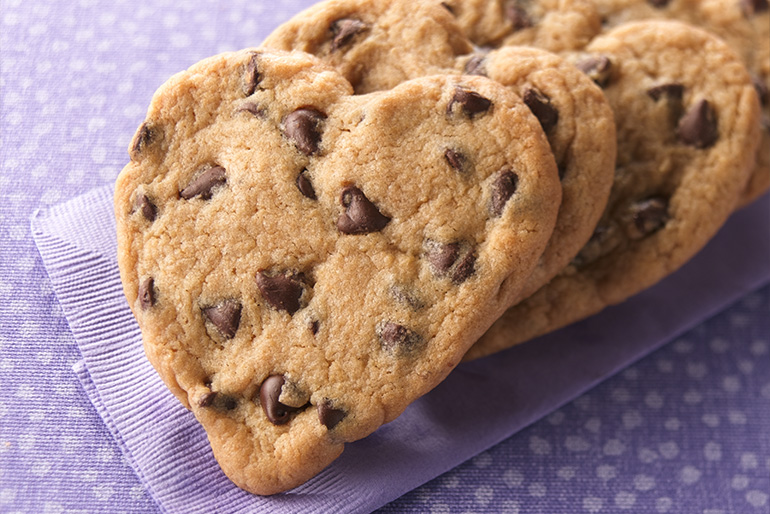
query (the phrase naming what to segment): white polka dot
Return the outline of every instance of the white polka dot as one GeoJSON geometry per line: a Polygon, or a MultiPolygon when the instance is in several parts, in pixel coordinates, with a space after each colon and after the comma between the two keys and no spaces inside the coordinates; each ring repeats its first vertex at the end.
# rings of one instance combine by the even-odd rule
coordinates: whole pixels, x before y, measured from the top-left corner
{"type": "Polygon", "coordinates": [[[760,393],[763,398],[768,399],[770,400],[770,383],[768,383],[761,388],[760,393]]]}
{"type": "Polygon", "coordinates": [[[685,392],[683,396],[683,401],[688,404],[694,405],[700,403],[703,399],[703,395],[698,391],[694,390],[690,390],[685,392]]]}
{"type": "Polygon", "coordinates": [[[637,428],[643,424],[643,419],[640,413],[635,410],[631,410],[633,411],[628,411],[623,414],[622,419],[623,425],[627,430],[631,430],[637,428]]]}
{"type": "Polygon", "coordinates": [[[483,469],[488,467],[492,464],[493,460],[492,455],[488,452],[483,452],[472,459],[473,465],[477,468],[483,469]]]}
{"type": "Polygon", "coordinates": [[[616,439],[609,439],[604,445],[602,451],[604,455],[611,456],[618,456],[623,454],[626,450],[626,446],[620,440],[616,439]]]}
{"type": "Polygon", "coordinates": [[[49,473],[53,466],[51,462],[44,460],[35,461],[29,469],[29,472],[34,475],[40,477],[47,475],[49,473]]]}
{"type": "Polygon", "coordinates": [[[753,507],[758,508],[764,506],[768,503],[768,494],[758,490],[752,490],[747,492],[745,496],[747,502],[751,504],[753,507]]]}
{"type": "Polygon", "coordinates": [[[641,474],[634,477],[634,486],[636,490],[641,491],[648,491],[654,488],[656,484],[656,481],[654,477],[647,475],[641,474]]]}
{"type": "Polygon", "coordinates": [[[751,321],[751,317],[744,314],[734,314],[729,317],[731,326],[738,328],[744,328],[750,325],[751,321]]]}
{"type": "Polygon", "coordinates": [[[108,484],[99,484],[93,487],[92,487],[91,491],[94,497],[101,501],[107,501],[113,496],[115,492],[113,487],[108,484]]]}
{"type": "Polygon", "coordinates": [[[728,419],[731,424],[738,425],[744,425],[747,423],[747,419],[746,415],[742,412],[738,411],[728,411],[728,419]]]}
{"type": "Polygon", "coordinates": [[[731,481],[731,488],[738,491],[747,489],[750,481],[748,477],[744,475],[735,475],[731,481]]]}
{"type": "Polygon", "coordinates": [[[667,430],[671,431],[675,431],[678,430],[681,426],[681,421],[677,418],[669,418],[664,422],[664,426],[667,430]]]}
{"type": "Polygon", "coordinates": [[[547,440],[537,436],[532,436],[529,440],[529,448],[531,452],[537,455],[547,455],[551,453],[551,444],[547,440]]]}
{"type": "Polygon", "coordinates": [[[669,512],[674,502],[668,497],[661,497],[656,500],[655,505],[656,510],[660,513],[664,513],[669,512]]]}
{"type": "Polygon", "coordinates": [[[540,483],[532,483],[528,488],[529,495],[535,497],[543,497],[547,494],[547,489],[545,485],[540,483]]]}
{"type": "Polygon", "coordinates": [[[687,465],[682,469],[680,474],[680,478],[683,483],[687,485],[691,485],[699,481],[703,472],[691,465],[687,465]]]}
{"type": "Polygon", "coordinates": [[[634,368],[630,368],[625,370],[622,374],[623,377],[627,380],[637,380],[639,376],[639,372],[638,369],[634,368]]]}
{"type": "Polygon", "coordinates": [[[722,456],[722,452],[721,445],[713,441],[709,441],[704,447],[704,457],[709,461],[717,461],[721,460],[722,456]]]}
{"type": "Polygon", "coordinates": [[[601,479],[606,481],[615,478],[617,475],[617,470],[614,466],[608,465],[599,465],[596,470],[596,476],[601,479]]]}
{"type": "Polygon", "coordinates": [[[15,397],[24,400],[28,400],[34,398],[36,394],[34,389],[31,385],[27,384],[20,384],[16,390],[15,397]]]}
{"type": "Polygon", "coordinates": [[[717,337],[711,340],[709,344],[710,349],[715,353],[720,354],[724,353],[728,351],[730,346],[728,341],[722,338],[717,337]]]}
{"type": "Polygon", "coordinates": [[[66,511],[60,503],[52,502],[45,502],[43,508],[43,514],[60,514],[66,511]]]}
{"type": "Polygon", "coordinates": [[[430,506],[430,510],[431,514],[451,514],[451,508],[446,504],[440,502],[436,502],[430,506]]]}
{"type": "Polygon", "coordinates": [[[753,373],[754,367],[754,362],[747,360],[739,360],[737,364],[739,371],[745,375],[749,375],[753,373]]]}
{"type": "Polygon", "coordinates": [[[105,118],[95,117],[97,118],[92,118],[88,120],[87,126],[89,132],[93,132],[101,130],[106,126],[107,122],[105,118]]]}
{"type": "Polygon", "coordinates": [[[477,504],[485,506],[491,501],[494,496],[494,490],[491,486],[487,485],[483,485],[478,487],[474,493],[474,496],[477,504]]]}
{"type": "Polygon", "coordinates": [[[567,449],[574,452],[581,452],[589,450],[591,446],[590,443],[583,438],[578,436],[568,436],[566,439],[564,444],[567,449]]]}
{"type": "Polygon", "coordinates": [[[659,372],[664,373],[671,373],[674,367],[673,362],[669,360],[662,359],[657,361],[656,365],[659,372]]]}
{"type": "Polygon", "coordinates": [[[461,484],[460,478],[456,475],[445,475],[441,480],[441,484],[443,488],[450,489],[456,489],[461,484]]]}
{"type": "Polygon", "coordinates": [[[16,490],[10,489],[4,489],[0,491],[0,504],[8,504],[12,503],[15,499],[17,494],[16,490]]]}
{"type": "Polygon", "coordinates": [[[694,348],[694,344],[692,342],[685,340],[677,340],[673,345],[674,351],[680,354],[687,354],[692,352],[694,348]]]}
{"type": "Polygon", "coordinates": [[[661,408],[664,404],[664,400],[662,396],[656,391],[652,391],[645,396],[644,402],[648,407],[653,409],[657,409],[661,408]]]}
{"type": "Polygon", "coordinates": [[[747,470],[758,469],[759,465],[758,459],[755,453],[747,453],[742,454],[740,458],[740,466],[742,470],[747,470]]]}
{"type": "Polygon", "coordinates": [[[524,480],[524,475],[519,471],[515,469],[508,469],[503,475],[503,482],[509,487],[517,487],[521,486],[524,480]]]}
{"type": "Polygon", "coordinates": [[[655,461],[659,458],[657,452],[648,448],[641,448],[638,452],[638,457],[641,462],[649,464],[655,461]]]}
{"type": "Polygon", "coordinates": [[[704,509],[703,512],[703,514],[725,514],[725,511],[721,509],[704,509]]]}
{"type": "Polygon", "coordinates": [[[565,417],[565,415],[563,411],[559,410],[560,411],[556,411],[550,415],[546,418],[549,423],[553,425],[559,425],[564,421],[565,417]]]}
{"type": "Polygon", "coordinates": [[[636,495],[631,492],[622,491],[617,493],[615,497],[615,504],[618,508],[625,509],[629,509],[633,507],[636,502],[636,495]]]}
{"type": "Polygon", "coordinates": [[[720,424],[719,416],[714,414],[704,414],[701,419],[702,419],[703,423],[712,428],[716,427],[720,424]]]}
{"type": "Polygon", "coordinates": [[[575,467],[571,466],[565,466],[560,468],[557,472],[558,477],[564,480],[570,480],[576,476],[577,471],[575,467]]]}
{"type": "Polygon", "coordinates": [[[741,383],[739,377],[731,375],[732,376],[727,376],[723,378],[722,383],[722,387],[726,392],[731,393],[737,393],[741,388],[741,383]]]}
{"type": "Polygon", "coordinates": [[[588,394],[584,394],[573,401],[574,405],[581,410],[587,410],[591,407],[592,399],[588,394]]]}
{"type": "Polygon", "coordinates": [[[185,48],[189,46],[191,42],[191,39],[189,35],[185,33],[172,33],[169,37],[172,46],[176,48],[185,48]]]}
{"type": "Polygon", "coordinates": [[[704,363],[694,363],[688,362],[686,368],[686,372],[688,376],[694,379],[700,379],[704,377],[708,374],[708,369],[704,363]]]}
{"type": "Polygon", "coordinates": [[[601,422],[600,418],[593,417],[587,420],[584,426],[584,428],[590,432],[595,433],[595,434],[599,432],[601,427],[601,422]]]}
{"type": "Polygon", "coordinates": [[[595,513],[601,511],[604,503],[603,499],[596,497],[587,497],[583,499],[582,505],[584,510],[591,513],[595,513]]]}
{"type": "Polygon", "coordinates": [[[520,506],[516,501],[512,500],[506,500],[503,504],[501,514],[520,514],[520,506]]]}
{"type": "Polygon", "coordinates": [[[676,457],[679,453],[679,448],[676,442],[672,441],[668,441],[670,442],[661,443],[658,448],[660,455],[664,458],[668,459],[672,459],[676,457]]]}
{"type": "Polygon", "coordinates": [[[628,390],[624,388],[617,388],[612,390],[611,395],[613,400],[619,403],[626,403],[631,400],[631,396],[628,390]]]}
{"type": "Polygon", "coordinates": [[[756,341],[750,346],[749,351],[754,355],[759,356],[764,355],[768,353],[768,349],[770,346],[766,341],[760,341],[756,341]]]}

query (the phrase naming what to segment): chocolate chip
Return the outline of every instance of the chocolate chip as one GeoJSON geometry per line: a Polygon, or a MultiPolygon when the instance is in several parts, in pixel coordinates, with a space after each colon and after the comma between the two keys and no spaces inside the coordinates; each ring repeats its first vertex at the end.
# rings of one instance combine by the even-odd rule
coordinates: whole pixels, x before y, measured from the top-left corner
{"type": "Polygon", "coordinates": [[[551,99],[536,88],[528,88],[523,95],[523,101],[529,108],[539,121],[544,131],[547,132],[558,123],[559,112],[551,103],[551,99]]]}
{"type": "Polygon", "coordinates": [[[464,67],[464,73],[469,75],[488,76],[485,68],[486,60],[486,56],[481,54],[476,54],[471,57],[466,63],[464,67]]]}
{"type": "Polygon", "coordinates": [[[343,410],[334,408],[330,400],[326,400],[317,406],[317,410],[320,423],[328,428],[327,429],[331,430],[341,422],[345,417],[347,413],[343,410]]]}
{"type": "Polygon", "coordinates": [[[342,190],[340,201],[345,208],[345,212],[339,216],[337,223],[337,227],[340,232],[347,234],[360,234],[380,231],[387,225],[391,218],[384,215],[377,208],[364,194],[361,190],[354,186],[349,186],[342,190]]]}
{"type": "Polygon", "coordinates": [[[213,405],[218,395],[218,392],[209,391],[200,397],[198,401],[198,406],[204,408],[209,407],[213,405]]]}
{"type": "Polygon", "coordinates": [[[259,271],[256,276],[256,282],[261,294],[265,299],[273,308],[293,314],[300,309],[301,305],[300,300],[304,291],[304,287],[303,283],[298,276],[289,272],[285,272],[272,275],[268,275],[263,271],[259,271]]]}
{"type": "Polygon", "coordinates": [[[447,148],[444,153],[444,156],[448,164],[456,171],[460,173],[464,173],[468,170],[469,164],[468,160],[464,154],[457,150],[451,148],[447,148]]]}
{"type": "Polygon", "coordinates": [[[608,83],[611,76],[612,62],[607,56],[592,56],[582,59],[576,63],[576,67],[583,72],[597,84],[601,87],[605,87],[608,83]]]}
{"type": "Polygon", "coordinates": [[[453,7],[448,3],[446,2],[441,2],[440,5],[446,9],[449,13],[456,16],[456,14],[453,7]]]}
{"type": "Polygon", "coordinates": [[[308,326],[312,334],[315,335],[317,334],[320,328],[320,322],[317,320],[311,320],[308,324],[308,326]]]}
{"type": "Polygon", "coordinates": [[[297,188],[298,188],[302,195],[310,199],[314,200],[317,198],[312,184],[310,180],[307,176],[307,170],[303,169],[298,175],[296,181],[297,188]]]}
{"type": "Polygon", "coordinates": [[[505,10],[505,16],[511,24],[514,32],[525,28],[532,27],[534,24],[532,19],[526,11],[515,3],[512,3],[507,6],[505,10]]]}
{"type": "Polygon", "coordinates": [[[311,155],[317,152],[321,139],[321,125],[326,116],[325,114],[311,107],[306,107],[298,109],[286,116],[284,120],[284,134],[291,140],[292,140],[299,150],[306,155],[311,155]]]}
{"type": "Polygon", "coordinates": [[[507,203],[516,191],[518,183],[518,176],[510,170],[506,170],[501,172],[492,184],[490,211],[493,217],[497,217],[501,216],[507,203]]]}
{"type": "Polygon", "coordinates": [[[676,100],[678,101],[682,99],[684,91],[684,85],[677,83],[666,83],[658,85],[652,87],[647,90],[647,94],[656,102],[661,99],[676,100]]]}
{"type": "Polygon", "coordinates": [[[256,90],[262,78],[258,68],[258,60],[259,54],[253,53],[250,58],[245,67],[243,85],[243,91],[246,96],[251,96],[256,90]]]}
{"type": "Polygon", "coordinates": [[[704,149],[710,147],[718,140],[719,136],[717,124],[716,114],[708,101],[702,98],[680,119],[677,132],[680,140],[684,143],[699,149],[704,149]]]}
{"type": "Polygon", "coordinates": [[[447,114],[452,114],[455,108],[455,104],[459,104],[462,111],[467,117],[472,118],[477,115],[484,113],[491,108],[492,102],[478,93],[461,87],[457,86],[454,94],[447,106],[447,114]]]}
{"type": "Polygon", "coordinates": [[[335,52],[342,47],[350,43],[354,36],[368,29],[368,25],[358,19],[345,18],[334,21],[331,26],[331,30],[333,37],[331,44],[331,52],[335,52]]]}
{"type": "Polygon", "coordinates": [[[149,123],[145,121],[140,126],[134,136],[130,147],[129,154],[131,160],[135,160],[139,159],[140,155],[151,143],[155,136],[155,132],[151,127],[149,123]]]}
{"type": "Polygon", "coordinates": [[[410,353],[416,349],[422,342],[422,337],[415,332],[399,324],[389,321],[384,321],[377,325],[376,332],[383,350],[403,355],[410,353]]]}
{"type": "Polygon", "coordinates": [[[215,306],[207,307],[201,309],[204,315],[218,330],[226,339],[230,339],[234,337],[238,329],[240,322],[242,305],[235,300],[228,299],[215,306]]]}
{"type": "Polygon", "coordinates": [[[667,7],[670,2],[670,0],[647,0],[649,4],[656,8],[662,8],[667,7]]]}
{"type": "Polygon", "coordinates": [[[752,75],[752,81],[754,86],[756,90],[761,104],[763,105],[767,105],[770,99],[770,92],[768,89],[768,87],[760,76],[752,75]]]}
{"type": "Polygon", "coordinates": [[[284,376],[280,375],[272,375],[265,379],[260,388],[260,400],[262,408],[269,421],[276,425],[282,425],[289,421],[291,413],[298,411],[298,407],[287,406],[279,401],[283,387],[286,381],[284,376]]]}
{"type": "Polygon", "coordinates": [[[224,168],[220,166],[211,166],[201,173],[187,186],[179,193],[180,197],[187,200],[197,197],[207,200],[211,198],[213,194],[213,190],[217,187],[226,183],[226,172],[224,168]]]}
{"type": "Polygon", "coordinates": [[[440,276],[446,275],[459,256],[460,251],[460,247],[459,243],[453,243],[443,244],[433,241],[428,241],[426,245],[426,258],[431,265],[435,273],[440,276]]]}
{"type": "Polygon", "coordinates": [[[258,118],[266,118],[266,109],[256,103],[252,102],[246,102],[239,107],[236,112],[247,112],[258,118]]]}
{"type": "Polygon", "coordinates": [[[424,303],[411,291],[404,286],[398,285],[393,285],[390,289],[390,293],[396,301],[409,307],[415,311],[422,309],[424,307],[424,303]]]}
{"type": "Polygon", "coordinates": [[[450,279],[454,284],[459,285],[470,277],[475,271],[476,254],[470,250],[455,266],[453,271],[450,274],[450,279]]]}
{"type": "Polygon", "coordinates": [[[135,203],[135,209],[140,212],[141,212],[144,218],[151,222],[155,220],[157,215],[157,208],[151,200],[147,196],[143,194],[139,194],[136,198],[135,203]]]}
{"type": "Polygon", "coordinates": [[[740,0],[740,5],[742,10],[746,16],[751,16],[757,13],[763,12],[768,10],[769,4],[768,0],[740,0]]]}
{"type": "Polygon", "coordinates": [[[630,209],[630,214],[635,230],[629,234],[632,238],[637,239],[651,234],[659,230],[665,225],[668,220],[668,203],[665,198],[656,196],[643,200],[632,205],[630,209]]]}
{"type": "Polygon", "coordinates": [[[154,279],[150,277],[146,279],[140,284],[138,292],[138,296],[140,304],[141,310],[145,310],[155,305],[156,300],[155,296],[154,285],[154,279]]]}

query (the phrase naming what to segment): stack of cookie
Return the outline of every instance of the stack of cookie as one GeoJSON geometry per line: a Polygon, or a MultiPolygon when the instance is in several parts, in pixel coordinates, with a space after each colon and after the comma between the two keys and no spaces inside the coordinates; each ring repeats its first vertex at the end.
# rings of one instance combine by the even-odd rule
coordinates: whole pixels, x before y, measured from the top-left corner
{"type": "Polygon", "coordinates": [[[120,268],[126,296],[141,327],[147,356],[170,389],[204,426],[221,469],[241,488],[263,495],[295,487],[318,473],[341,453],[345,443],[365,437],[442,381],[461,360],[487,355],[591,315],[650,286],[682,265],[710,239],[733,211],[770,187],[769,126],[761,127],[760,99],[766,115],[769,68],[767,0],[563,0],[521,1],[475,0],[325,0],[280,27],[259,47],[212,57],[173,77],[157,92],[129,150],[131,160],[118,178],[115,196],[120,268]]]}

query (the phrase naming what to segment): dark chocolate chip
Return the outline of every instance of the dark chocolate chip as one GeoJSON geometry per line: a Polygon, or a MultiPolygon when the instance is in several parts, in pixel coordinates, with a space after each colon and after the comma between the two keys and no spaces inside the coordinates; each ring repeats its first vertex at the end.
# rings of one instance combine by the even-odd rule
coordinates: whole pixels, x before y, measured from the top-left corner
{"type": "Polygon", "coordinates": [[[391,218],[384,215],[377,208],[364,194],[361,190],[354,186],[349,186],[342,190],[340,198],[341,203],[345,208],[345,212],[339,216],[337,223],[337,227],[340,232],[347,234],[360,234],[380,231],[387,225],[391,218]]]}
{"type": "Polygon", "coordinates": [[[258,118],[266,118],[266,109],[256,103],[252,102],[246,102],[239,107],[236,112],[247,112],[258,118]]]}
{"type": "Polygon", "coordinates": [[[547,132],[558,123],[559,112],[551,103],[551,99],[536,88],[528,88],[523,95],[523,101],[529,108],[539,121],[544,131],[547,132]]]}
{"type": "Polygon", "coordinates": [[[258,60],[259,54],[253,53],[250,58],[245,67],[243,85],[243,91],[246,96],[251,96],[256,90],[262,78],[258,66],[258,60]]]}
{"type": "Polygon", "coordinates": [[[155,131],[151,127],[149,123],[145,121],[142,123],[133,137],[129,153],[131,160],[137,160],[140,156],[140,155],[146,147],[150,145],[155,135],[155,131]]]}
{"type": "Polygon", "coordinates": [[[659,230],[665,225],[668,220],[668,203],[665,198],[659,197],[653,197],[636,203],[631,208],[631,214],[633,222],[637,232],[637,237],[643,237],[653,233],[659,230]]]}
{"type": "Polygon", "coordinates": [[[411,352],[417,348],[422,342],[422,337],[415,332],[399,324],[389,321],[384,321],[378,325],[376,331],[382,348],[386,351],[401,354],[406,354],[411,352]]]}
{"type": "Polygon", "coordinates": [[[518,183],[518,176],[510,170],[506,170],[501,172],[492,184],[490,211],[493,217],[497,217],[501,216],[507,203],[516,191],[518,183]]]}
{"type": "Polygon", "coordinates": [[[290,314],[293,314],[300,309],[301,305],[300,300],[304,291],[304,285],[297,275],[287,272],[280,273],[273,275],[268,275],[263,271],[259,271],[256,276],[256,282],[261,294],[270,305],[276,309],[286,311],[290,314]]]}
{"type": "Polygon", "coordinates": [[[226,339],[230,339],[234,337],[238,329],[240,322],[242,305],[235,300],[228,299],[215,306],[207,307],[201,309],[204,315],[218,330],[226,339]]]}
{"type": "Polygon", "coordinates": [[[313,335],[317,334],[320,328],[320,322],[317,320],[311,320],[308,324],[310,330],[313,335]]]}
{"type": "Polygon", "coordinates": [[[481,54],[475,54],[467,61],[464,67],[464,73],[468,75],[472,75],[487,76],[487,74],[485,66],[486,56],[481,54]]]}
{"type": "Polygon", "coordinates": [[[284,134],[291,140],[292,140],[299,150],[306,155],[311,155],[317,152],[321,139],[321,125],[326,116],[325,114],[311,107],[306,107],[298,109],[286,116],[284,120],[284,134]]]}
{"type": "Polygon", "coordinates": [[[475,271],[476,254],[470,250],[462,259],[458,261],[450,275],[451,280],[454,284],[459,285],[470,277],[475,271]]]}
{"type": "Polygon", "coordinates": [[[460,173],[465,173],[468,169],[469,164],[467,159],[465,155],[459,151],[451,148],[447,148],[444,153],[445,158],[448,164],[456,171],[460,173]]]}
{"type": "Polygon", "coordinates": [[[447,113],[452,114],[455,108],[455,104],[459,104],[462,111],[467,117],[472,118],[477,115],[487,112],[492,106],[492,102],[478,93],[461,87],[457,86],[454,94],[447,106],[447,113]]]}
{"type": "Polygon", "coordinates": [[[345,417],[347,413],[343,410],[333,408],[332,403],[328,400],[326,400],[317,406],[317,410],[320,423],[325,426],[330,430],[331,430],[341,422],[345,417]]]}
{"type": "Polygon", "coordinates": [[[154,283],[154,279],[150,277],[146,279],[141,283],[139,287],[138,294],[141,309],[145,310],[155,305],[156,300],[155,296],[154,283]]]}
{"type": "Polygon", "coordinates": [[[331,51],[334,52],[350,43],[354,36],[368,29],[368,25],[357,19],[345,18],[334,21],[331,26],[331,30],[333,37],[331,44],[331,51]]]}
{"type": "Polygon", "coordinates": [[[661,99],[676,100],[681,100],[684,92],[684,85],[677,83],[666,83],[658,85],[652,87],[647,90],[647,94],[656,102],[661,99]]]}
{"type": "Polygon", "coordinates": [[[609,81],[611,76],[612,64],[611,60],[607,56],[598,55],[585,58],[576,63],[576,67],[583,72],[597,84],[601,87],[605,87],[609,81]]]}
{"type": "Polygon", "coordinates": [[[768,0],[740,0],[740,5],[742,10],[746,16],[753,16],[754,14],[766,11],[769,7],[769,3],[768,0]]]}
{"type": "Polygon", "coordinates": [[[441,2],[441,4],[440,5],[446,9],[449,13],[456,16],[456,14],[453,7],[448,3],[446,2],[441,2]]]}
{"type": "Polygon", "coordinates": [[[517,31],[526,28],[531,27],[534,25],[533,21],[527,12],[521,7],[513,3],[507,6],[505,10],[505,15],[509,22],[511,23],[513,31],[517,31]]]}
{"type": "Polygon", "coordinates": [[[203,408],[212,406],[217,398],[218,394],[217,392],[209,391],[200,397],[198,401],[198,406],[203,408]]]}
{"type": "Polygon", "coordinates": [[[409,307],[415,311],[422,309],[424,304],[414,293],[403,286],[397,285],[393,285],[390,289],[390,293],[396,301],[409,307]]]}
{"type": "Polygon", "coordinates": [[[427,245],[426,257],[436,274],[442,276],[446,275],[459,256],[460,251],[460,247],[459,243],[440,244],[434,241],[428,241],[427,245]]]}
{"type": "Polygon", "coordinates": [[[649,4],[656,8],[662,8],[667,7],[670,2],[670,0],[647,0],[649,4]]]}
{"type": "Polygon", "coordinates": [[[226,183],[226,172],[224,168],[220,166],[211,166],[201,173],[188,185],[179,193],[180,197],[187,200],[197,197],[207,200],[211,198],[213,194],[213,190],[219,186],[226,183]]]}
{"type": "Polygon", "coordinates": [[[265,379],[260,388],[260,400],[262,408],[269,421],[276,425],[282,425],[289,421],[290,414],[296,411],[300,408],[287,406],[279,401],[280,396],[285,382],[284,376],[280,375],[272,375],[265,379]]]}
{"type": "Polygon", "coordinates": [[[708,101],[702,98],[680,119],[677,131],[680,140],[684,143],[699,149],[704,149],[710,147],[718,140],[719,136],[717,124],[716,114],[708,101]]]}
{"type": "Polygon", "coordinates": [[[217,404],[221,409],[229,411],[233,410],[237,407],[238,403],[236,398],[228,395],[219,394],[217,398],[217,404]]]}
{"type": "Polygon", "coordinates": [[[317,198],[312,184],[310,180],[307,176],[307,170],[303,169],[298,175],[296,181],[297,188],[298,188],[302,195],[310,199],[314,200],[317,198]]]}
{"type": "Polygon", "coordinates": [[[135,209],[140,212],[141,212],[144,218],[151,222],[155,220],[157,215],[157,208],[151,200],[147,196],[143,194],[139,194],[136,198],[135,203],[135,209]]]}
{"type": "Polygon", "coordinates": [[[754,86],[756,90],[761,104],[766,106],[770,100],[770,92],[767,86],[760,76],[752,75],[752,81],[754,86]]]}

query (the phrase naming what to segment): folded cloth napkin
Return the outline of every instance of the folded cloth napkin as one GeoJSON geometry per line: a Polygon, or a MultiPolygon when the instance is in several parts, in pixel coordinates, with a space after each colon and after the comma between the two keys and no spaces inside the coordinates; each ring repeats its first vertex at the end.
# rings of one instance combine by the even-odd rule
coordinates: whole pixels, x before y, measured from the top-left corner
{"type": "Polygon", "coordinates": [[[410,406],[403,415],[365,439],[348,445],[342,456],[318,476],[294,490],[270,497],[253,496],[235,487],[221,472],[208,446],[205,433],[188,411],[169,393],[143,354],[140,332],[123,296],[116,260],[115,223],[112,210],[112,188],[100,188],[56,207],[36,212],[32,220],[33,235],[83,358],[74,368],[89,397],[134,469],[164,513],[238,513],[368,512],[392,500],[515,433],[770,279],[770,196],[735,214],[713,241],[688,265],[656,286],[583,322],[490,357],[461,365],[439,387],[410,406]]]}

